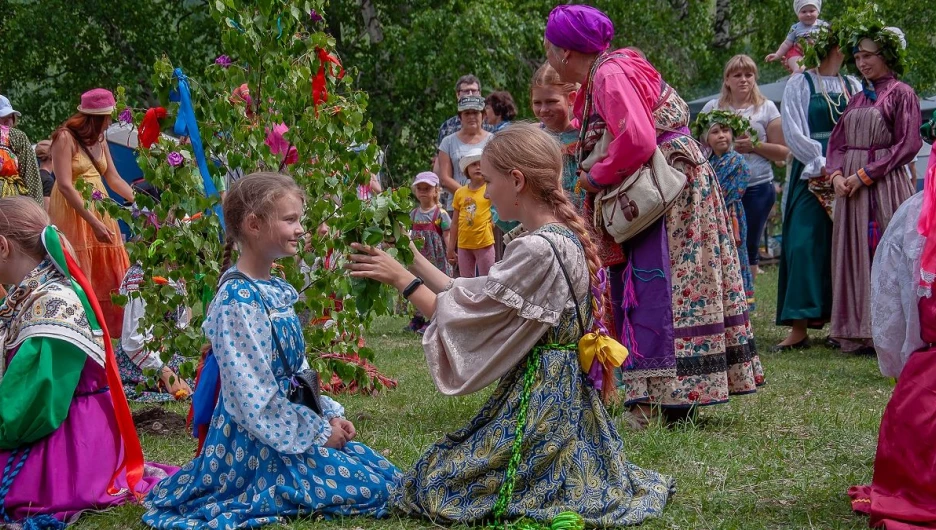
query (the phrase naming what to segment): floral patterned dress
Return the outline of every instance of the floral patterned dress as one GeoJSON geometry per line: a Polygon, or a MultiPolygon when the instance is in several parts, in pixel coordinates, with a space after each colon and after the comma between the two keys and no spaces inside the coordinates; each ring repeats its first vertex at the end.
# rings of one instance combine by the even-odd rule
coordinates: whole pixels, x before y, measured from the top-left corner
{"type": "Polygon", "coordinates": [[[748,228],[743,206],[742,199],[750,177],[750,170],[743,156],[732,149],[721,155],[712,154],[708,159],[718,178],[718,182],[724,199],[738,251],[742,275],[749,311],[753,311],[755,307],[754,292],[754,282],[749,263],[747,247],[744,243],[747,239],[748,228]]]}
{"type": "MultiPolygon", "coordinates": [[[[686,187],[666,214],[637,236],[620,245],[605,233],[598,247],[608,268],[614,331],[632,353],[621,376],[621,391],[626,403],[653,403],[664,407],[683,408],[724,403],[730,395],[752,393],[764,382],[763,370],[754,345],[738,253],[715,172],[688,131],[689,111],[686,103],[647,61],[631,50],[618,50],[598,59],[583,98],[576,100],[574,111],[585,127],[581,134],[580,156],[583,160],[597,160],[586,175],[593,186],[603,188],[614,186],[636,171],[658,149],[687,179],[686,187]],[[599,141],[607,133],[614,137],[606,146],[599,141]]],[[[586,219],[594,201],[591,194],[586,204],[586,219]]]]}

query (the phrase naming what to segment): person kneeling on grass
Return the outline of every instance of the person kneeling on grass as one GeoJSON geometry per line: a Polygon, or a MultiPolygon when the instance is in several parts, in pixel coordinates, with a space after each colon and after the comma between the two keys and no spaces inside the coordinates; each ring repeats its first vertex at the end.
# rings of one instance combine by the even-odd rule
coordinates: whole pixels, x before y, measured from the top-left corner
{"type": "Polygon", "coordinates": [[[0,307],[0,470],[0,526],[14,522],[26,528],[62,528],[86,510],[98,510],[134,500],[134,494],[143,494],[178,468],[145,463],[120,380],[110,340],[101,309],[66,240],[50,225],[48,216],[39,204],[26,197],[0,198],[0,284],[15,284],[0,307]]]}
{"type": "MultiPolygon", "coordinates": [[[[229,238],[236,242],[241,252],[235,266],[223,273],[219,290],[209,307],[203,329],[210,341],[219,371],[220,390],[201,453],[177,474],[154,489],[144,502],[149,509],[142,521],[153,528],[250,528],[283,521],[286,517],[314,514],[341,516],[360,514],[378,517],[386,515],[389,490],[399,474],[394,466],[367,446],[353,441],[357,432],[338,403],[323,395],[315,405],[291,402],[288,395],[292,379],[308,368],[302,328],[293,307],[299,295],[291,285],[269,273],[276,260],[296,256],[303,231],[304,194],[290,177],[275,173],[255,173],[237,180],[227,193],[223,208],[229,238]]],[[[199,401],[200,386],[196,388],[195,402],[199,401]]]]}
{"type": "Polygon", "coordinates": [[[393,491],[391,504],[395,510],[440,522],[472,524],[526,517],[539,522],[554,521],[576,511],[588,526],[613,527],[636,524],[660,514],[675,489],[673,478],[635,466],[625,459],[623,443],[600,398],[598,388],[614,390],[613,385],[592,373],[593,369],[611,376],[612,369],[597,361],[584,370],[572,349],[601,316],[592,313],[603,304],[591,294],[598,288],[599,260],[587,229],[561,185],[562,159],[559,142],[535,124],[516,123],[496,133],[484,151],[480,168],[487,186],[486,194],[505,220],[519,220],[529,232],[509,243],[502,259],[484,277],[451,279],[417,252],[410,271],[379,249],[356,244],[348,266],[353,277],[374,279],[398,288],[431,322],[422,340],[430,372],[438,389],[445,395],[463,395],[478,392],[500,378],[492,397],[463,429],[446,435],[426,451],[393,491]]]}

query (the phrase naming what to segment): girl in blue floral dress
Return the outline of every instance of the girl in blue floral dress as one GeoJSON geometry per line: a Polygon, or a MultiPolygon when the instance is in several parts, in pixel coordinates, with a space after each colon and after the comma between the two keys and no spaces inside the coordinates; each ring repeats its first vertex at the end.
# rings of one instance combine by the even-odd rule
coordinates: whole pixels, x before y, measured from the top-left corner
{"type": "Polygon", "coordinates": [[[353,441],[356,431],[339,404],[326,396],[321,396],[322,416],[305,406],[287,400],[288,372],[298,373],[308,366],[301,325],[292,307],[299,297],[292,285],[269,274],[274,260],[296,254],[303,229],[300,222],[304,208],[302,192],[290,177],[273,173],[257,173],[239,179],[228,192],[223,206],[229,237],[238,243],[241,251],[238,263],[223,275],[220,289],[211,304],[203,328],[212,346],[220,371],[221,389],[201,454],[155,488],[145,500],[144,523],[158,529],[219,528],[252,528],[300,515],[318,514],[343,516],[361,514],[378,517],[386,515],[389,492],[398,474],[394,466],[367,446],[353,441]]]}

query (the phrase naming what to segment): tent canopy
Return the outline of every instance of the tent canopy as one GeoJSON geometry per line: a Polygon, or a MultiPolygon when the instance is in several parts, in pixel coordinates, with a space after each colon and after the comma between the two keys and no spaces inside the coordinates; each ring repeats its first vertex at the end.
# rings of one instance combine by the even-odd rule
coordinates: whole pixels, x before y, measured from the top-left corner
{"type": "MultiPolygon", "coordinates": [[[[780,106],[785,87],[790,75],[772,83],[758,85],[761,92],[765,97],[780,106]]],[[[931,150],[931,146],[924,143],[917,157],[915,165],[917,173],[921,180],[923,175],[925,174],[931,150]]],[[[712,95],[706,96],[689,102],[688,105],[693,116],[697,115],[708,101],[718,98],[720,94],[717,93],[712,95]]],[[[920,99],[921,110],[924,120],[928,119],[936,108],[936,96],[920,99]]]]}
{"type": "MultiPolygon", "coordinates": [[[[789,77],[788,76],[772,83],[758,85],[760,90],[764,97],[774,102],[779,106],[781,102],[785,87],[789,77]]],[[[692,101],[688,103],[692,115],[698,114],[706,103],[710,100],[718,98],[719,94],[718,93],[707,96],[692,101]]],[[[936,96],[921,99],[921,110],[926,117],[936,109],[936,96]]]]}

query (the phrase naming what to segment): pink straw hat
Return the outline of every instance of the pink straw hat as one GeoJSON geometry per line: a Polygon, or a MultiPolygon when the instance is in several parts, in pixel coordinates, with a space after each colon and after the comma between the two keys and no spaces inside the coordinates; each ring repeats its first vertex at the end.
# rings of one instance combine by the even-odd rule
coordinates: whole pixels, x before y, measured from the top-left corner
{"type": "Polygon", "coordinates": [[[82,94],[80,104],[76,109],[81,113],[89,115],[110,115],[115,110],[116,102],[114,96],[109,90],[101,88],[96,88],[82,94]]]}

